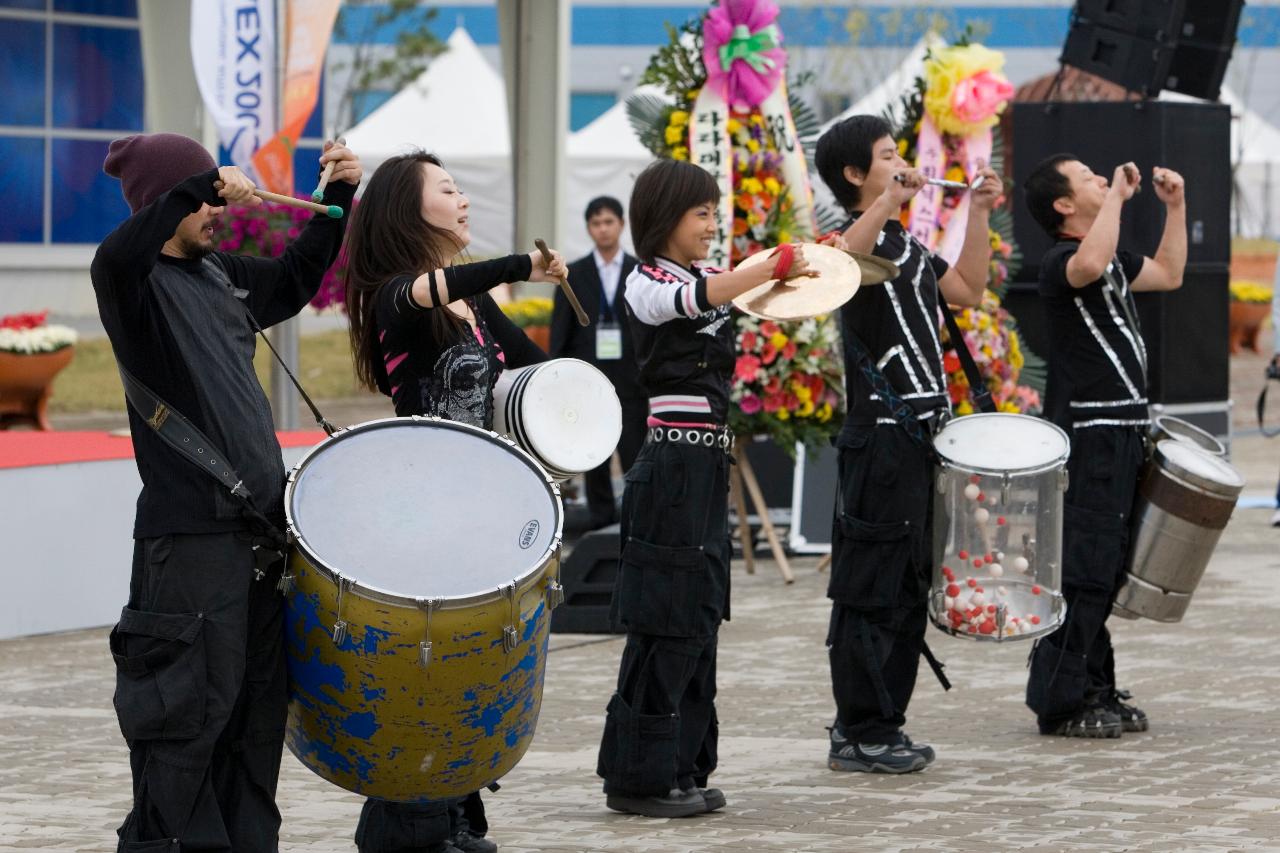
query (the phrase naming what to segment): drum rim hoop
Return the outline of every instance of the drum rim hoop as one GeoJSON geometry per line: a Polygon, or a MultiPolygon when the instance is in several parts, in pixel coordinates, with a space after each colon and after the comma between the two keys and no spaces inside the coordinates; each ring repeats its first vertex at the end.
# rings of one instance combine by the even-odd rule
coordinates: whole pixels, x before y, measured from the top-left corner
{"type": "Polygon", "coordinates": [[[1049,462],[1021,468],[988,468],[980,466],[966,465],[951,459],[940,449],[937,441],[944,433],[947,428],[962,419],[956,418],[951,419],[935,434],[933,444],[942,468],[955,468],[973,473],[995,476],[1030,476],[1040,474],[1064,467],[1069,459],[1071,444],[1070,436],[1059,426],[1047,420],[1019,413],[989,412],[983,412],[964,416],[962,420],[973,422],[977,419],[996,417],[1004,419],[1009,418],[1017,418],[1034,422],[1039,426],[1045,426],[1050,428],[1061,436],[1066,446],[1064,453],[1049,462]]]}
{"type": "Polygon", "coordinates": [[[1162,472],[1218,499],[1232,502],[1236,501],[1247,483],[1242,474],[1223,457],[1184,439],[1170,438],[1157,441],[1152,463],[1162,472]],[[1208,479],[1188,469],[1167,454],[1160,452],[1166,443],[1191,448],[1203,454],[1208,458],[1216,460],[1231,469],[1236,475],[1239,484],[1228,484],[1208,479]]]}
{"type": "Polygon", "coordinates": [[[1173,439],[1188,441],[1205,451],[1221,458],[1225,458],[1227,452],[1224,444],[1213,434],[1189,421],[1171,414],[1161,414],[1153,417],[1149,431],[1156,441],[1173,439]],[[1180,427],[1188,427],[1196,438],[1185,436],[1173,431],[1163,428],[1163,424],[1170,421],[1176,422],[1180,427]],[[1196,439],[1206,439],[1213,443],[1213,448],[1206,446],[1196,439]]]}
{"type": "Polygon", "coordinates": [[[537,578],[559,554],[563,537],[564,512],[558,483],[534,457],[509,438],[498,433],[460,422],[432,416],[412,416],[382,418],[351,425],[332,434],[310,449],[288,473],[283,499],[287,528],[293,547],[309,564],[334,584],[340,577],[350,582],[349,589],[357,590],[382,603],[417,608],[419,598],[394,592],[353,579],[320,558],[298,529],[292,510],[292,498],[298,475],[317,455],[332,444],[360,432],[400,425],[406,422],[428,422],[465,432],[479,433],[482,437],[501,442],[516,452],[543,479],[554,499],[556,510],[555,527],[549,544],[532,568],[507,583],[469,596],[441,598],[441,608],[464,607],[493,600],[501,595],[501,588],[514,583],[518,590],[526,581],[537,578]]]}

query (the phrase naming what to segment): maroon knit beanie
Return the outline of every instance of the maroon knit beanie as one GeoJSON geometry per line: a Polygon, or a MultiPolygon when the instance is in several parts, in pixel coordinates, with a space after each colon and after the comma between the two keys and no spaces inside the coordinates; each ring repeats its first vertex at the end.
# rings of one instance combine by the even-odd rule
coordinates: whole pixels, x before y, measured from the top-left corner
{"type": "Polygon", "coordinates": [[[216,164],[207,151],[196,141],[181,135],[169,133],[156,133],[128,136],[111,142],[103,167],[105,173],[120,180],[124,197],[134,214],[157,198],[191,176],[212,170],[216,164]]]}

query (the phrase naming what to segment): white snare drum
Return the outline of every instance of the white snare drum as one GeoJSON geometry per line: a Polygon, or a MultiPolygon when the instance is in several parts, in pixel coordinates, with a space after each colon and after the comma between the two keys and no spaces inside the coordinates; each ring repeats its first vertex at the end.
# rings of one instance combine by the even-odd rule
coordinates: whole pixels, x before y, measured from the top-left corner
{"type": "Polygon", "coordinates": [[[929,604],[930,617],[936,627],[954,636],[990,641],[1030,639],[1050,633],[1062,623],[1066,608],[1061,589],[1063,500],[1067,485],[1066,466],[1070,445],[1066,433],[1046,420],[1017,414],[992,413],[966,416],[950,421],[933,439],[940,463],[934,507],[934,563],[929,604]]]}
{"type": "Polygon", "coordinates": [[[1131,522],[1129,562],[1125,582],[1115,598],[1114,613],[1127,618],[1144,617],[1163,622],[1180,621],[1206,568],[1222,532],[1230,518],[1245,481],[1238,471],[1221,457],[1185,440],[1160,440],[1142,474],[1131,522]]]}
{"type": "Polygon", "coordinates": [[[503,371],[494,387],[494,431],[507,435],[535,458],[559,482],[596,468],[612,456],[621,434],[621,405],[612,384],[602,371],[579,359],[561,358],[522,368],[503,371]]]}

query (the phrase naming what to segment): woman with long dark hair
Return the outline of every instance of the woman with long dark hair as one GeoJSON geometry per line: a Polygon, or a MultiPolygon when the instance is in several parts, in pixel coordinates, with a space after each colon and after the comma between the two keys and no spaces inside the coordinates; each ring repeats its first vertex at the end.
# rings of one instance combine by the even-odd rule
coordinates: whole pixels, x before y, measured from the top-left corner
{"type": "MultiPolygon", "coordinates": [[[[548,359],[502,311],[487,292],[498,284],[523,281],[555,283],[567,271],[560,254],[553,251],[548,265],[537,252],[466,264],[453,263],[470,242],[469,202],[436,156],[421,151],[391,158],[376,169],[348,228],[346,299],[355,369],[360,382],[391,397],[398,416],[434,415],[488,429],[493,425],[492,389],[503,367],[521,367],[548,359]]],[[[392,851],[429,851],[433,853],[497,850],[483,835],[487,828],[478,792],[458,804],[412,805],[367,799],[355,836],[360,853],[392,851]]]]}

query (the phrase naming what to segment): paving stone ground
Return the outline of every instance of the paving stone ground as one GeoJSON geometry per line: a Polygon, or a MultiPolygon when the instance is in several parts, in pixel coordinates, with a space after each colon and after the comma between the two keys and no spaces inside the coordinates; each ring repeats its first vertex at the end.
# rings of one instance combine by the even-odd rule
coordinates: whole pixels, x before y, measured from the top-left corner
{"type": "MultiPolygon", "coordinates": [[[[930,643],[947,664],[955,688],[945,695],[925,669],[909,714],[908,731],[938,748],[938,761],[926,771],[901,778],[833,773],[825,768],[825,730],[833,712],[823,640],[829,608],[814,557],[795,560],[797,583],[784,587],[768,560],[750,577],[735,563],[733,621],[722,630],[719,663],[720,769],[713,778],[730,800],[722,814],[682,820],[651,820],[609,813],[594,774],[595,754],[622,644],[617,638],[553,635],[538,735],[523,761],[486,800],[495,838],[505,851],[617,851],[621,853],[705,851],[1047,851],[1280,851],[1280,531],[1267,525],[1272,510],[1241,510],[1227,530],[1185,621],[1176,625],[1113,620],[1121,682],[1152,717],[1152,731],[1102,743],[1039,737],[1024,705],[1026,643],[978,646],[931,630],[930,643]]],[[[102,851],[114,849],[114,830],[129,807],[130,787],[127,755],[111,708],[112,674],[105,628],[0,642],[0,851],[102,851]]],[[[282,851],[349,851],[361,800],[319,779],[286,754],[281,778],[282,851]]],[[[1242,434],[1233,446],[1233,460],[1248,478],[1247,495],[1271,494],[1280,468],[1280,442],[1242,434]]],[[[1246,354],[1231,361],[1237,428],[1246,428],[1266,357],[1246,354]]],[[[343,423],[383,416],[381,401],[357,400],[330,416],[343,423]]],[[[64,428],[105,428],[88,417],[68,420],[64,428]]]]}
{"type": "MultiPolygon", "coordinates": [[[[1035,848],[1046,851],[1280,851],[1280,531],[1267,525],[1271,510],[1237,510],[1185,621],[1176,625],[1113,620],[1121,679],[1152,718],[1152,731],[1101,743],[1039,737],[1022,702],[1028,644],[978,645],[931,632],[930,639],[956,687],[945,695],[925,669],[909,715],[909,732],[937,747],[939,758],[929,770],[901,778],[834,773],[825,768],[825,726],[833,714],[823,642],[829,608],[814,557],[796,560],[797,583],[785,587],[768,560],[750,577],[735,563],[733,621],[722,630],[719,663],[721,768],[713,778],[730,802],[720,814],[681,820],[652,820],[609,813],[594,774],[595,754],[622,644],[618,639],[581,635],[553,635],[538,736],[526,757],[487,801],[495,838],[505,851],[985,851],[1035,848]]],[[[0,850],[100,851],[113,849],[114,832],[129,806],[129,768],[111,705],[112,673],[104,628],[0,642],[0,850]]],[[[361,801],[312,774],[286,754],[280,790],[283,852],[354,850],[351,839],[361,801]]],[[[1264,492],[1273,487],[1280,447],[1253,436],[1237,443],[1237,461],[1252,479],[1247,491],[1264,492]]]]}

